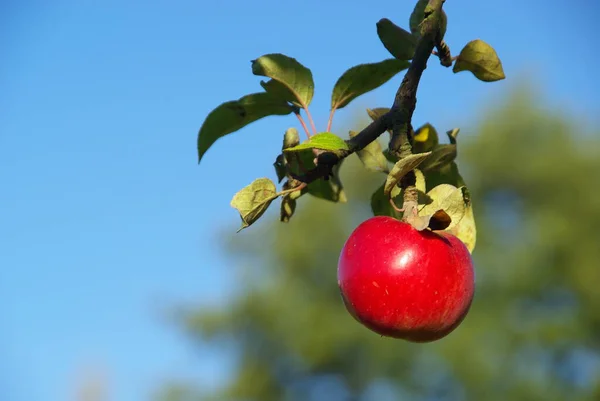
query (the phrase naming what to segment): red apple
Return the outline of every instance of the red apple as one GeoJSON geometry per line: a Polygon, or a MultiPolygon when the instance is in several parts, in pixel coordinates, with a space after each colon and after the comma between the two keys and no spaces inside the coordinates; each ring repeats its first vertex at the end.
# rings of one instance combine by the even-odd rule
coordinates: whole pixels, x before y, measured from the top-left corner
{"type": "Polygon", "coordinates": [[[381,335],[417,342],[429,342],[443,338],[455,329],[467,315],[474,295],[474,271],[471,256],[467,248],[457,237],[445,232],[419,231],[407,223],[385,216],[378,216],[366,220],[357,227],[345,243],[338,262],[338,282],[346,308],[362,324],[381,335]]]}

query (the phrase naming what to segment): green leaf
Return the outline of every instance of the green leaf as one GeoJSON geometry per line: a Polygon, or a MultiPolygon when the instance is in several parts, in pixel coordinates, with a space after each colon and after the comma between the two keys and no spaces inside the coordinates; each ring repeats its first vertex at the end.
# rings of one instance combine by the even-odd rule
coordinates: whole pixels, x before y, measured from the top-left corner
{"type": "Polygon", "coordinates": [[[431,156],[420,165],[421,169],[425,172],[435,170],[447,165],[451,163],[456,159],[457,153],[457,144],[443,144],[441,145],[436,145],[431,152],[431,156]]]}
{"type": "Polygon", "coordinates": [[[237,209],[242,220],[242,225],[238,232],[252,224],[262,216],[272,201],[278,197],[275,184],[269,178],[259,178],[235,194],[230,204],[233,208],[237,209]]]}
{"type": "Polygon", "coordinates": [[[271,90],[280,94],[282,98],[288,101],[293,101],[302,107],[307,107],[310,103],[313,97],[314,91],[314,83],[311,71],[300,63],[295,59],[284,55],[275,53],[264,55],[257,59],[252,61],[252,71],[254,75],[265,76],[271,78],[281,84],[287,89],[288,93],[281,88],[277,88],[278,85],[266,83],[262,85],[267,91],[270,85],[271,90]],[[294,101],[288,98],[293,97],[294,101]]]}
{"type": "Polygon", "coordinates": [[[439,140],[437,131],[430,123],[426,123],[417,130],[414,135],[413,140],[413,152],[417,153],[421,153],[429,151],[433,149],[437,145],[439,140]]]}
{"type": "Polygon", "coordinates": [[[414,169],[420,165],[432,152],[425,153],[413,154],[399,160],[394,166],[388,175],[386,181],[384,188],[384,194],[389,195],[393,189],[401,179],[405,175],[410,171],[414,169]]]}
{"type": "Polygon", "coordinates": [[[387,18],[382,18],[377,24],[377,33],[385,48],[389,51],[391,55],[400,60],[409,60],[413,58],[415,52],[417,40],[416,37],[409,32],[396,25],[387,18]]]}
{"type": "Polygon", "coordinates": [[[410,29],[412,33],[417,35],[420,33],[419,24],[423,21],[425,8],[428,4],[428,0],[418,0],[410,16],[409,23],[410,29]]]}
{"type": "MultiPolygon", "coordinates": [[[[378,140],[374,140],[361,150],[356,152],[359,158],[363,164],[368,170],[388,173],[389,169],[387,160],[383,153],[382,148],[378,140]]],[[[358,134],[354,131],[350,131],[349,133],[350,139],[358,134]]]]}
{"type": "Polygon", "coordinates": [[[470,253],[472,253],[475,247],[476,241],[476,227],[472,208],[472,204],[470,200],[470,195],[466,187],[462,187],[461,189],[465,206],[465,212],[463,218],[454,225],[455,226],[446,230],[460,239],[467,247],[470,253]]]}
{"type": "MultiPolygon", "coordinates": [[[[398,219],[402,218],[401,214],[394,209],[390,203],[390,196],[387,196],[384,192],[384,183],[371,195],[371,208],[374,216],[389,216],[398,219]]],[[[391,194],[393,199],[401,205],[402,203],[402,198],[400,189],[397,186],[391,194]]]]}
{"type": "Polygon", "coordinates": [[[243,97],[238,100],[226,102],[220,105],[215,110],[211,111],[200,128],[197,141],[198,157],[198,163],[206,152],[219,138],[236,131],[255,121],[270,115],[286,115],[292,112],[292,107],[286,103],[268,93],[255,93],[243,97]]]}
{"type": "Polygon", "coordinates": [[[334,202],[347,203],[347,198],[339,177],[340,163],[333,167],[333,175],[328,180],[320,179],[308,185],[308,193],[315,197],[334,202]]]}
{"type": "MultiPolygon", "coordinates": [[[[420,25],[423,20],[425,16],[425,10],[428,5],[429,1],[427,0],[418,0],[411,14],[409,22],[411,32],[416,36],[420,36],[420,25]]],[[[440,22],[440,29],[441,37],[443,38],[446,32],[447,26],[447,17],[446,12],[442,10],[440,22]]]]}
{"type": "Polygon", "coordinates": [[[305,142],[293,147],[285,149],[285,152],[295,152],[307,149],[316,149],[332,151],[349,150],[347,143],[341,138],[334,134],[328,132],[324,132],[315,135],[305,142]]]}
{"type": "Polygon", "coordinates": [[[278,180],[278,182],[281,182],[287,175],[287,170],[285,160],[283,154],[281,154],[277,156],[276,160],[273,165],[275,169],[278,180]]]}
{"type": "Polygon", "coordinates": [[[420,209],[419,214],[424,216],[433,215],[440,210],[442,210],[450,217],[451,221],[447,228],[449,230],[456,226],[464,216],[466,207],[461,189],[449,184],[442,184],[435,187],[426,194],[433,200],[430,204],[424,206],[420,209]]]}
{"type": "Polygon", "coordinates": [[[331,100],[331,109],[333,110],[342,108],[349,104],[352,100],[359,96],[377,88],[385,83],[399,72],[407,68],[410,64],[408,61],[395,59],[388,59],[381,62],[358,65],[349,69],[339,78],[334,87],[331,100]]]}
{"type": "Polygon", "coordinates": [[[302,107],[297,98],[294,92],[293,92],[286,86],[280,82],[272,79],[267,81],[260,81],[260,84],[266,92],[282,100],[293,104],[297,107],[302,107]]]}
{"type": "Polygon", "coordinates": [[[486,82],[491,82],[501,80],[505,78],[502,64],[495,51],[488,43],[478,39],[470,42],[462,49],[453,67],[453,72],[456,73],[463,71],[470,71],[480,80],[486,82]]]}

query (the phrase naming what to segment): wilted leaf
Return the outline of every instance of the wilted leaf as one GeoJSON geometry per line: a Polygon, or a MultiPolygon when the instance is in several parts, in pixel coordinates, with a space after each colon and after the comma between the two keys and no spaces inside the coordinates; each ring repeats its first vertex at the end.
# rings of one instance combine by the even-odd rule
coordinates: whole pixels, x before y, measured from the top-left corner
{"type": "Polygon", "coordinates": [[[426,123],[415,131],[413,139],[413,152],[417,153],[421,153],[429,151],[433,149],[437,145],[439,140],[437,131],[430,123],[426,123]]]}
{"type": "Polygon", "coordinates": [[[337,81],[332,92],[331,105],[332,110],[342,108],[349,104],[352,100],[361,95],[377,88],[385,83],[399,72],[407,68],[410,64],[408,61],[395,59],[388,59],[381,62],[358,65],[347,70],[337,81]]]}
{"type": "Polygon", "coordinates": [[[447,228],[450,229],[460,222],[464,216],[466,206],[464,202],[462,190],[461,189],[449,184],[442,184],[435,187],[426,194],[433,200],[430,204],[426,205],[420,209],[419,214],[422,215],[433,215],[440,210],[442,210],[453,220],[447,228]]]}
{"type": "Polygon", "coordinates": [[[447,230],[460,239],[466,246],[471,253],[473,252],[476,242],[476,227],[472,208],[472,204],[469,199],[469,194],[466,187],[461,187],[465,204],[465,212],[463,218],[452,228],[447,230]]]}
{"type": "MultiPolygon", "coordinates": [[[[382,148],[378,140],[374,140],[361,150],[356,152],[359,158],[363,164],[368,170],[375,171],[384,172],[388,172],[389,169],[387,160],[383,153],[382,148]]],[[[354,131],[350,131],[349,135],[351,139],[358,134],[354,131]]]]}
{"type": "Polygon", "coordinates": [[[245,126],[261,118],[272,115],[286,115],[292,112],[292,107],[285,102],[267,93],[257,93],[245,96],[235,101],[230,101],[222,104],[212,111],[208,115],[199,131],[197,142],[198,154],[198,161],[199,163],[205,153],[215,141],[226,135],[236,131],[245,126]]]}
{"type": "Polygon", "coordinates": [[[389,195],[391,191],[397,184],[401,179],[406,174],[417,167],[432,153],[431,152],[423,153],[413,154],[406,157],[398,161],[394,166],[388,175],[385,183],[384,190],[385,195],[389,195]]]}
{"type": "Polygon", "coordinates": [[[288,196],[284,196],[282,199],[280,209],[280,222],[289,222],[295,211],[296,207],[296,200],[288,196]]]}
{"type": "Polygon", "coordinates": [[[451,224],[452,220],[450,216],[443,210],[437,210],[434,214],[430,216],[429,221],[428,227],[432,230],[443,230],[447,228],[451,224]]]}
{"type": "Polygon", "coordinates": [[[436,145],[431,152],[431,155],[422,163],[420,167],[424,172],[436,170],[451,163],[456,159],[457,153],[457,148],[455,144],[443,144],[441,145],[436,145]]]}
{"type": "Polygon", "coordinates": [[[242,221],[242,225],[238,232],[252,224],[262,216],[273,200],[277,198],[276,186],[272,181],[267,178],[259,178],[235,194],[231,202],[231,206],[239,211],[242,221]]]}
{"type": "MultiPolygon", "coordinates": [[[[295,211],[297,202],[296,200],[305,192],[305,189],[301,190],[297,190],[289,193],[283,196],[280,207],[280,221],[285,222],[289,222],[295,211]]],[[[283,190],[290,190],[290,185],[289,181],[283,184],[283,190]]]]}
{"type": "Polygon", "coordinates": [[[501,80],[505,78],[502,64],[495,51],[488,43],[478,39],[470,42],[462,49],[453,67],[453,72],[456,73],[463,71],[471,71],[480,81],[491,82],[501,80]]]}
{"type": "Polygon", "coordinates": [[[295,152],[307,149],[316,149],[332,151],[347,150],[349,149],[347,143],[341,138],[334,134],[328,132],[324,132],[315,135],[305,142],[293,147],[285,149],[286,152],[295,152]]]}
{"type": "Polygon", "coordinates": [[[387,18],[383,18],[376,24],[377,28],[377,33],[385,48],[389,51],[391,55],[400,60],[409,60],[413,58],[415,51],[417,41],[416,37],[409,32],[396,25],[387,18]]]}
{"type": "Polygon", "coordinates": [[[416,185],[415,185],[417,189],[418,190],[424,193],[426,192],[426,182],[425,177],[423,173],[420,169],[414,169],[414,171],[416,178],[416,185]]]}
{"type": "MultiPolygon", "coordinates": [[[[285,86],[297,101],[301,108],[309,105],[313,97],[314,91],[314,83],[311,71],[300,63],[295,59],[284,55],[275,53],[261,56],[257,59],[252,61],[252,72],[256,75],[269,77],[285,86]]],[[[285,95],[285,91],[276,88],[274,84],[264,83],[268,86],[271,85],[273,90],[281,95],[283,99],[288,100],[289,94],[285,95]]]]}

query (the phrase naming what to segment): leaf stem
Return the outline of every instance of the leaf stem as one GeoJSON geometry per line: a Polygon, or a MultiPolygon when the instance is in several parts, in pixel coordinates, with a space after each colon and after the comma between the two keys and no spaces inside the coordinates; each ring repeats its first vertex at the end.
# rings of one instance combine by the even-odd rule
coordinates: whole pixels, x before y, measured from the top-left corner
{"type": "Polygon", "coordinates": [[[308,184],[303,182],[298,185],[298,186],[286,190],[282,190],[275,195],[279,196],[283,196],[296,191],[304,189],[308,184]]]}
{"type": "Polygon", "coordinates": [[[331,132],[331,128],[334,114],[336,109],[334,108],[332,108],[330,112],[329,118],[328,121],[327,128],[326,132],[331,132]]]}
{"type": "Polygon", "coordinates": [[[293,112],[295,113],[295,114],[302,126],[306,134],[308,139],[312,138],[310,132],[299,111],[300,110],[297,110],[293,112]]]}
{"type": "Polygon", "coordinates": [[[315,125],[310,112],[307,106],[304,106],[304,109],[306,113],[308,119],[311,125],[312,130],[314,135],[315,133],[316,135],[317,131],[315,125]]]}
{"type": "Polygon", "coordinates": [[[394,199],[391,196],[389,199],[389,202],[391,206],[395,211],[399,213],[403,213],[404,211],[404,209],[398,208],[398,207],[395,203],[394,199]]]}

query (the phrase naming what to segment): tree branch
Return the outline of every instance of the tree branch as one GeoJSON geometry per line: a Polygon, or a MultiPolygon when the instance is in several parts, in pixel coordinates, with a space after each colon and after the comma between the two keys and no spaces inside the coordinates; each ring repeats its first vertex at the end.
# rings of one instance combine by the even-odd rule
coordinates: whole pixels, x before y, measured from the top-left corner
{"type": "MultiPolygon", "coordinates": [[[[349,147],[349,151],[320,153],[317,158],[317,167],[299,176],[292,177],[301,182],[309,183],[321,178],[331,175],[332,168],[343,159],[353,153],[362,149],[375,140],[387,130],[391,129],[393,133],[389,145],[390,152],[400,158],[411,154],[413,137],[412,118],[416,105],[416,94],[420,79],[434,48],[443,43],[440,33],[440,20],[442,6],[446,0],[430,0],[426,8],[424,18],[420,26],[421,32],[411,64],[396,94],[394,103],[390,111],[373,122],[354,137],[346,141],[349,147]]],[[[414,186],[415,177],[413,172],[401,181],[402,188],[414,186]]],[[[404,191],[410,193],[414,191],[404,191]]]]}
{"type": "Polygon", "coordinates": [[[445,0],[429,0],[429,3],[425,10],[425,17],[420,25],[421,33],[411,64],[396,94],[395,100],[391,110],[393,114],[392,137],[389,144],[389,148],[390,152],[400,158],[404,157],[411,154],[411,147],[413,130],[411,122],[416,105],[416,95],[418,86],[423,72],[427,66],[427,62],[435,46],[438,33],[442,6],[445,0]]]}

